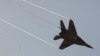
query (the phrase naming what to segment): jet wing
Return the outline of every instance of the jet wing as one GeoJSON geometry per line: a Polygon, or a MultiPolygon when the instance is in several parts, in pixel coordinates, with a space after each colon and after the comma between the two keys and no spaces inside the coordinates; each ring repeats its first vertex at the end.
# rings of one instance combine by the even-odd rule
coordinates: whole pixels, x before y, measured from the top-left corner
{"type": "Polygon", "coordinates": [[[64,40],[62,44],[60,45],[59,49],[61,49],[61,50],[67,47],[68,47],[74,43],[70,42],[72,41],[64,40]]]}
{"type": "Polygon", "coordinates": [[[63,21],[61,19],[60,22],[61,28],[66,29],[66,28],[63,21]]]}
{"type": "Polygon", "coordinates": [[[77,34],[75,26],[73,21],[70,19],[69,24],[68,30],[73,33],[76,34],[77,34]]]}
{"type": "Polygon", "coordinates": [[[65,26],[63,21],[61,19],[60,21],[61,31],[64,32],[67,30],[65,26]]]}

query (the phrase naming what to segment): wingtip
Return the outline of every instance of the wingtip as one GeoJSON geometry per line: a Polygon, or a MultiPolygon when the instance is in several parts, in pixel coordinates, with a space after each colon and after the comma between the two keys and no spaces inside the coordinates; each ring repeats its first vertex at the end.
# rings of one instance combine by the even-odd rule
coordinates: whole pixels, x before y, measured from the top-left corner
{"type": "Polygon", "coordinates": [[[63,48],[59,47],[60,50],[63,50],[63,48]]]}
{"type": "Polygon", "coordinates": [[[73,22],[73,20],[71,19],[68,21],[73,22]]]}
{"type": "Polygon", "coordinates": [[[72,20],[71,18],[70,20],[72,20]]]}
{"type": "Polygon", "coordinates": [[[63,22],[63,20],[60,20],[60,22],[63,22]]]}

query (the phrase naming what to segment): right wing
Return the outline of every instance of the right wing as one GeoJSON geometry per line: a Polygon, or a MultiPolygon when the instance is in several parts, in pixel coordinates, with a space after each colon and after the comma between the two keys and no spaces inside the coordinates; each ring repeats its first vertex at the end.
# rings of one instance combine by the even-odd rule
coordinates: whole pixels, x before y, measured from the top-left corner
{"type": "Polygon", "coordinates": [[[67,47],[68,47],[73,44],[73,42],[66,40],[65,39],[61,45],[60,45],[59,49],[61,49],[61,50],[67,47]]]}
{"type": "Polygon", "coordinates": [[[76,34],[77,34],[75,26],[73,20],[70,19],[69,24],[68,30],[73,33],[76,34]]]}

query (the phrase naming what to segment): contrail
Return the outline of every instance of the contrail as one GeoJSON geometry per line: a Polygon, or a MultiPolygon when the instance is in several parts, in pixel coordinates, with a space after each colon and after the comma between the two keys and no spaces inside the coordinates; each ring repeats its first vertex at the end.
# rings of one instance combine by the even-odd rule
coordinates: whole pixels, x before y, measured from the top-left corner
{"type": "Polygon", "coordinates": [[[52,11],[46,8],[40,6],[36,4],[30,2],[26,0],[23,0],[24,2],[28,4],[36,7],[49,12],[61,17],[65,19],[69,17],[66,17],[58,13],[52,11]]]}
{"type": "Polygon", "coordinates": [[[42,39],[35,35],[30,33],[19,27],[5,20],[1,18],[0,17],[0,21],[1,21],[17,29],[33,37],[49,45],[56,48],[58,47],[42,39]]]}

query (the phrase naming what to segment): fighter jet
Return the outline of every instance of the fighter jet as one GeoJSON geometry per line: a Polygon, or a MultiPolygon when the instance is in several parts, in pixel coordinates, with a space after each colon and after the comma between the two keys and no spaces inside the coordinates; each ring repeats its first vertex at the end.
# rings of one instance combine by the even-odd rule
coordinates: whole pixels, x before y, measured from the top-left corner
{"type": "Polygon", "coordinates": [[[60,24],[61,28],[60,26],[61,31],[58,36],[57,34],[54,38],[54,40],[63,39],[64,39],[62,43],[59,48],[60,49],[62,50],[66,48],[67,47],[71,46],[71,45],[75,44],[88,47],[89,48],[94,48],[88,44],[83,40],[79,37],[81,36],[78,36],[74,23],[72,19],[69,20],[69,25],[67,30],[64,24],[62,19],[61,21],[60,19],[60,24]]]}

